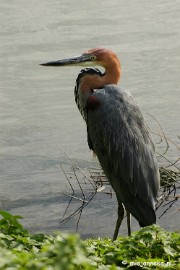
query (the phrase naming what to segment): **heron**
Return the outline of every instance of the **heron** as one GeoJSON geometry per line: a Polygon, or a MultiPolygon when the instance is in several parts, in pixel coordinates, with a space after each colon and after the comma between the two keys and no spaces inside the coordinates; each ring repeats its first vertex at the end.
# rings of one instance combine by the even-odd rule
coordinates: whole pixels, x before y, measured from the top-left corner
{"type": "Polygon", "coordinates": [[[81,114],[85,121],[87,126],[87,140],[89,148],[95,153],[106,176],[116,195],[118,206],[118,215],[113,236],[113,240],[117,239],[120,227],[126,210],[127,214],[128,235],[131,234],[130,218],[132,214],[139,223],[140,227],[148,226],[156,223],[155,204],[157,200],[158,192],[160,184],[159,172],[155,150],[155,145],[148,127],[141,111],[139,107],[129,91],[118,85],[121,75],[121,64],[116,54],[110,49],[98,47],[86,51],[82,55],[41,64],[44,66],[52,66],[57,67],[70,65],[73,66],[81,66],[85,67],[78,75],[74,89],[75,101],[81,114]],[[104,71],[100,71],[97,66],[103,67],[104,71]]]}

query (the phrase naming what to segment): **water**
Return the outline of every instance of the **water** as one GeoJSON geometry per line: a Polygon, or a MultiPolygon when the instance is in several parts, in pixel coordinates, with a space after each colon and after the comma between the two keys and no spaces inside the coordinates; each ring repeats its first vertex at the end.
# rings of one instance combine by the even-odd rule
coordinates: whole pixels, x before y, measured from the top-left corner
{"type": "MultiPolygon", "coordinates": [[[[71,163],[61,151],[60,146],[84,169],[96,165],[86,142],[86,127],[74,103],[73,90],[76,78],[80,68],[46,68],[38,65],[43,62],[81,54],[85,50],[92,47],[102,46],[112,48],[120,58],[122,66],[122,76],[121,85],[130,90],[143,110],[144,114],[149,113],[154,115],[161,124],[165,132],[173,141],[178,142],[177,136],[180,132],[179,123],[179,107],[180,103],[179,86],[180,38],[180,2],[176,0],[172,2],[167,0],[151,1],[133,1],[105,0],[100,4],[96,1],[67,1],[63,0],[41,1],[0,1],[1,35],[0,50],[1,54],[0,87],[0,200],[1,208],[24,216],[23,224],[33,232],[40,231],[48,232],[59,228],[59,219],[63,213],[69,199],[61,193],[71,191],[66,179],[60,167],[60,163],[67,164],[71,163]]],[[[98,194],[97,198],[87,207],[81,219],[78,231],[85,236],[112,235],[112,230],[116,217],[116,201],[103,194],[98,194]]],[[[166,229],[178,229],[179,221],[176,215],[172,215],[170,221],[168,215],[159,221],[166,229]]],[[[74,231],[77,219],[72,219],[64,229],[74,231]]],[[[172,159],[176,160],[178,153],[173,148],[170,154],[172,159]]],[[[154,120],[146,115],[149,125],[153,125],[154,120]]],[[[124,225],[123,232],[127,230],[124,225]]]]}

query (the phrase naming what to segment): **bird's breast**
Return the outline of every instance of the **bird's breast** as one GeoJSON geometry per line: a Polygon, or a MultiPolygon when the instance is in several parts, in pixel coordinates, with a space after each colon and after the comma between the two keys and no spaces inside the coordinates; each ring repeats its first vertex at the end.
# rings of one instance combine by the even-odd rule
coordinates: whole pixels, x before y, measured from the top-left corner
{"type": "Polygon", "coordinates": [[[86,103],[86,107],[88,111],[92,111],[98,108],[99,106],[100,108],[101,103],[98,97],[97,96],[92,94],[92,95],[89,96],[86,103]]]}

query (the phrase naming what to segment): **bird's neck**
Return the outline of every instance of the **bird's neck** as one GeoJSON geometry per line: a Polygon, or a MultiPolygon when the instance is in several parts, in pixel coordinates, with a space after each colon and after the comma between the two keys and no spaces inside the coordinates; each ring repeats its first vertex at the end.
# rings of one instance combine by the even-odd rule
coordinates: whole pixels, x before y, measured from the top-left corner
{"type": "Polygon", "coordinates": [[[87,94],[92,93],[92,89],[98,89],[106,85],[111,84],[118,84],[119,80],[120,80],[121,70],[120,63],[118,59],[115,59],[115,60],[109,63],[109,61],[107,64],[103,64],[101,65],[105,68],[105,72],[103,76],[99,76],[98,74],[88,74],[83,77],[80,83],[80,91],[84,94],[89,95],[87,94]]]}
{"type": "Polygon", "coordinates": [[[112,84],[118,84],[119,80],[120,80],[121,70],[121,69],[119,61],[114,63],[114,61],[110,66],[109,64],[106,68],[106,66],[104,66],[105,70],[105,73],[103,77],[102,76],[102,81],[103,85],[112,84]]]}
{"type": "Polygon", "coordinates": [[[102,64],[102,65],[105,69],[105,74],[101,76],[95,72],[94,74],[87,74],[82,77],[79,83],[78,92],[78,97],[76,101],[83,117],[86,121],[86,104],[88,97],[92,94],[94,90],[102,88],[106,85],[111,84],[117,84],[120,79],[121,70],[119,61],[117,58],[117,60],[107,64],[108,65],[102,64]]]}

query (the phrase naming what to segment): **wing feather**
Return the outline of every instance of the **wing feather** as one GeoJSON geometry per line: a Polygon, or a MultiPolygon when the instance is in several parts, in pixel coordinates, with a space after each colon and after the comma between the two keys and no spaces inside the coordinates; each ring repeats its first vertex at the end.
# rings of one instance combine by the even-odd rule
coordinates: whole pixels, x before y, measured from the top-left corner
{"type": "MultiPolygon", "coordinates": [[[[140,110],[130,93],[114,85],[108,85],[101,89],[98,90],[93,93],[99,101],[101,105],[91,110],[87,110],[87,114],[88,140],[90,148],[94,150],[105,173],[115,192],[118,200],[124,203],[130,211],[140,222],[144,222],[147,217],[147,224],[148,222],[148,217],[142,216],[148,214],[144,212],[152,212],[159,188],[159,176],[154,145],[152,139],[140,110]],[[139,217],[137,213],[139,210],[141,217],[139,217]],[[146,205],[147,209],[141,206],[146,205]],[[137,206],[137,211],[133,209],[137,206]]],[[[154,211],[151,215],[153,221],[154,217],[154,211]]]]}

